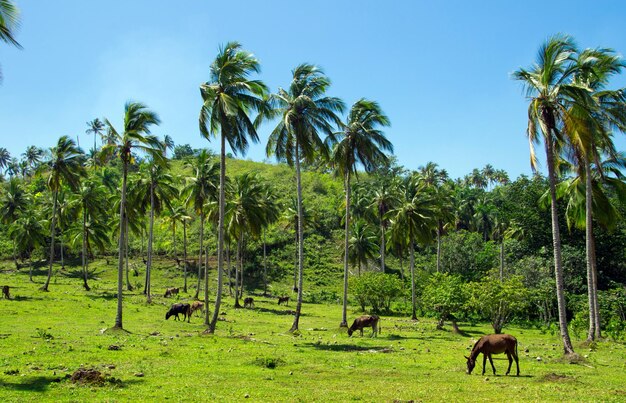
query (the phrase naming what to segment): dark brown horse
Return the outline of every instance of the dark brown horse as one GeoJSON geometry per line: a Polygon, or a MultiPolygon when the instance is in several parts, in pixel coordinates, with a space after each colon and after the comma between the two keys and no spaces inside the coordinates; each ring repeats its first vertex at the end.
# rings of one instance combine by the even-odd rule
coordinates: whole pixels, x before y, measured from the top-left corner
{"type": "Polygon", "coordinates": [[[494,375],[497,373],[491,357],[492,354],[506,353],[509,361],[509,365],[506,374],[507,376],[511,370],[512,360],[514,357],[517,368],[517,376],[519,376],[519,366],[517,350],[517,341],[515,337],[507,334],[492,334],[481,337],[474,346],[469,357],[465,357],[467,360],[467,373],[470,375],[476,364],[476,359],[481,352],[483,355],[483,368],[482,375],[485,375],[485,369],[486,359],[489,358],[493,371],[494,375]]]}

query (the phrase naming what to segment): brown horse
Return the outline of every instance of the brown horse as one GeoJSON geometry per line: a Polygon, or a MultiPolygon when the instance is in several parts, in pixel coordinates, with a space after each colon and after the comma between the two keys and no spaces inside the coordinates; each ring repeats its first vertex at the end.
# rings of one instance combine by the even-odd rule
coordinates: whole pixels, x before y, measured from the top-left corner
{"type": "Polygon", "coordinates": [[[469,357],[465,357],[467,360],[467,373],[470,375],[476,364],[476,359],[481,352],[483,355],[483,368],[482,375],[485,375],[485,369],[486,359],[489,358],[493,371],[494,375],[497,373],[491,357],[492,354],[506,353],[509,361],[509,365],[506,374],[507,376],[511,370],[512,360],[514,357],[517,368],[517,376],[519,376],[519,366],[517,350],[517,341],[515,337],[507,334],[490,334],[481,337],[474,346],[469,357]]]}

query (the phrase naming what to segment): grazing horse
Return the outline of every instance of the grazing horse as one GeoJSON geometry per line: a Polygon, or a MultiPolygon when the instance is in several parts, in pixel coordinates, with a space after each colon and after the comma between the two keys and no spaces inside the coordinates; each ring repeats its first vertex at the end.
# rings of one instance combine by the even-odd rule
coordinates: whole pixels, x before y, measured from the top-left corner
{"type": "Polygon", "coordinates": [[[168,320],[170,316],[174,316],[175,320],[179,320],[179,314],[183,314],[183,321],[187,318],[189,323],[189,320],[190,304],[186,303],[175,303],[177,304],[173,304],[166,314],[165,319],[168,320]]]}
{"type": "Polygon", "coordinates": [[[252,297],[248,297],[244,299],[244,308],[253,308],[254,306],[254,300],[252,297]]]}
{"type": "Polygon", "coordinates": [[[283,303],[288,306],[288,304],[290,297],[288,296],[284,296],[282,297],[278,297],[278,305],[281,305],[283,303]]]}
{"type": "Polygon", "coordinates": [[[167,288],[165,293],[164,296],[165,297],[174,296],[172,295],[177,295],[179,292],[179,288],[167,288]]]}
{"type": "Polygon", "coordinates": [[[476,364],[476,359],[481,352],[483,355],[483,368],[482,375],[485,375],[485,369],[486,359],[489,358],[493,371],[494,376],[496,371],[491,355],[494,354],[506,353],[509,361],[509,365],[506,374],[507,376],[509,374],[511,367],[513,358],[515,359],[517,370],[517,376],[519,376],[519,366],[517,350],[517,341],[515,337],[507,334],[492,334],[483,336],[477,341],[472,350],[469,357],[465,357],[467,360],[467,373],[470,375],[476,364]]]}
{"type": "Polygon", "coordinates": [[[371,337],[375,337],[378,332],[378,324],[380,318],[376,315],[364,315],[354,320],[354,321],[348,330],[348,335],[351,336],[355,330],[360,330],[362,337],[363,335],[363,328],[368,327],[372,327],[372,333],[371,337]]]}
{"type": "Polygon", "coordinates": [[[10,300],[11,299],[10,292],[10,288],[8,285],[4,285],[2,288],[2,291],[3,297],[10,300]]]}

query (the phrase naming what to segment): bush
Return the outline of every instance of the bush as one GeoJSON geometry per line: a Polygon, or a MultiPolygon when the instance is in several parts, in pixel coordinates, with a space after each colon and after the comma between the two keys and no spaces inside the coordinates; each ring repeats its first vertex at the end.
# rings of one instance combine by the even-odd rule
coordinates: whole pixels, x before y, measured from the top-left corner
{"type": "Polygon", "coordinates": [[[456,317],[462,315],[468,298],[466,289],[460,276],[438,273],[434,273],[426,282],[422,296],[423,307],[426,313],[439,319],[438,329],[442,327],[444,320],[452,320],[454,326],[456,329],[456,317]]]}
{"type": "Polygon", "coordinates": [[[378,272],[368,272],[359,277],[354,277],[351,282],[351,289],[362,310],[365,311],[367,306],[371,306],[373,312],[378,313],[382,311],[389,312],[392,302],[397,298],[401,296],[403,288],[401,280],[397,276],[378,272]]]}

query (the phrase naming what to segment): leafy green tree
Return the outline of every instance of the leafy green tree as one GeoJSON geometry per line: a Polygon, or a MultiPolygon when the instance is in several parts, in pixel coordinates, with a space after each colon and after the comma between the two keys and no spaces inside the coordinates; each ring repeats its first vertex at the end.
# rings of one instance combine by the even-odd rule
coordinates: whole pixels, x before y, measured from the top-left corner
{"type": "Polygon", "coordinates": [[[126,102],[123,123],[123,130],[120,134],[109,121],[105,119],[108,131],[114,141],[105,145],[104,148],[114,150],[114,154],[119,155],[122,163],[122,184],[121,189],[119,231],[120,229],[118,263],[118,301],[116,318],[114,328],[123,329],[122,313],[123,273],[123,269],[125,240],[126,206],[127,183],[129,167],[134,158],[133,151],[140,150],[146,153],[155,160],[163,157],[163,145],[156,136],[150,135],[150,127],[160,123],[157,114],[149,110],[144,104],[135,102],[126,102]]]}
{"type": "Polygon", "coordinates": [[[245,154],[249,144],[249,139],[258,143],[258,136],[254,125],[247,114],[252,109],[258,109],[262,107],[262,98],[267,92],[267,87],[260,80],[249,80],[250,74],[260,72],[260,65],[258,61],[251,53],[244,51],[238,42],[230,42],[221,47],[216,58],[210,68],[210,80],[200,86],[203,103],[200,113],[199,122],[201,134],[206,138],[220,135],[220,178],[218,212],[218,280],[214,313],[207,332],[214,333],[220,308],[223,278],[222,277],[223,265],[226,170],[226,140],[233,152],[245,154]]]}
{"type": "Polygon", "coordinates": [[[391,308],[391,304],[394,300],[402,295],[402,283],[398,277],[392,274],[388,274],[379,272],[368,272],[359,277],[352,277],[352,281],[351,288],[363,312],[368,305],[372,306],[372,311],[376,313],[384,312],[390,312],[391,308]]]}
{"type": "Polygon", "coordinates": [[[471,296],[468,303],[470,309],[490,321],[495,333],[501,333],[503,328],[513,319],[516,314],[524,312],[527,307],[529,296],[529,292],[524,285],[520,276],[513,276],[503,281],[491,276],[487,276],[477,282],[470,283],[466,286],[470,289],[471,296]]]}
{"type": "Polygon", "coordinates": [[[384,151],[393,152],[393,146],[379,127],[390,126],[390,121],[377,103],[366,99],[359,99],[351,108],[346,122],[342,124],[342,131],[337,134],[337,142],[334,146],[331,161],[337,175],[344,178],[345,200],[345,222],[343,303],[341,327],[347,327],[348,278],[350,226],[350,214],[351,174],[357,174],[357,167],[362,166],[366,172],[372,172],[381,166],[389,163],[384,151]]]}
{"type": "Polygon", "coordinates": [[[309,64],[301,64],[292,71],[293,78],[287,91],[282,88],[268,99],[271,109],[265,109],[263,115],[269,118],[278,117],[280,121],[270,134],[266,148],[268,156],[274,155],[277,159],[286,161],[292,168],[295,164],[298,210],[298,298],[294,320],[290,332],[298,331],[302,305],[304,252],[303,247],[303,203],[301,177],[301,162],[311,164],[319,157],[328,158],[329,151],[327,145],[319,136],[320,132],[332,138],[334,126],[338,126],[342,123],[336,113],[344,110],[344,103],[338,98],[326,96],[326,92],[331,83],[319,67],[309,64]]]}
{"type": "Polygon", "coordinates": [[[437,327],[438,331],[442,329],[445,321],[450,320],[452,324],[454,332],[460,333],[457,323],[458,316],[464,313],[465,307],[469,296],[465,287],[465,283],[461,277],[456,275],[450,275],[446,273],[433,273],[428,279],[424,287],[422,295],[422,302],[426,311],[434,313],[439,321],[437,327]]]}
{"type": "Polygon", "coordinates": [[[47,280],[41,288],[42,291],[48,291],[50,281],[52,273],[52,266],[54,258],[54,245],[57,214],[58,196],[62,186],[66,185],[73,190],[77,190],[80,184],[81,177],[86,175],[84,167],[84,156],[75,144],[73,140],[66,136],[62,136],[58,141],[56,146],[51,149],[51,158],[43,164],[48,168],[48,175],[47,184],[49,189],[53,194],[53,204],[50,228],[50,249],[49,266],[47,280]]]}
{"type": "MultiPolygon", "coordinates": [[[[20,50],[22,48],[15,38],[15,31],[20,27],[20,11],[11,0],[0,0],[0,40],[16,47],[20,50]]],[[[0,84],[2,81],[2,73],[0,69],[0,84]]]]}
{"type": "Polygon", "coordinates": [[[553,246],[556,286],[559,316],[559,325],[565,353],[570,355],[574,353],[567,326],[565,295],[561,251],[561,239],[558,220],[558,208],[556,194],[557,174],[555,168],[556,160],[563,143],[567,140],[567,136],[576,131],[576,126],[579,122],[572,112],[578,104],[582,108],[591,101],[586,88],[570,80],[578,71],[574,62],[577,49],[571,37],[557,34],[549,39],[541,46],[536,64],[530,69],[521,68],[513,73],[513,78],[522,82],[526,89],[530,102],[528,110],[528,126],[527,133],[530,143],[531,167],[536,170],[537,161],[533,146],[541,140],[540,131],[545,145],[551,203],[553,246]]]}

